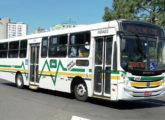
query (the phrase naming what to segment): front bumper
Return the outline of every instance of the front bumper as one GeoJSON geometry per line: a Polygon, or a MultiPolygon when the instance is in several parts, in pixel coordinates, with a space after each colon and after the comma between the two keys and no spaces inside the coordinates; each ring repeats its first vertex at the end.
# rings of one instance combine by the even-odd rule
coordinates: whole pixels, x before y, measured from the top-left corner
{"type": "Polygon", "coordinates": [[[161,96],[165,95],[165,88],[163,84],[162,86],[161,86],[154,88],[140,88],[142,89],[132,87],[124,86],[123,87],[122,93],[121,91],[119,94],[119,99],[122,100],[134,100],[143,99],[147,99],[161,96]]]}

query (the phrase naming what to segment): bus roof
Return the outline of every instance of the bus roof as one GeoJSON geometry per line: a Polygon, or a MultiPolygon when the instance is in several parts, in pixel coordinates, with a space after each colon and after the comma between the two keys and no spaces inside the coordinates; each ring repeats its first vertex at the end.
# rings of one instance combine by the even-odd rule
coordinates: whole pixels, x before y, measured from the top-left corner
{"type": "Polygon", "coordinates": [[[104,22],[93,24],[87,25],[71,28],[64,29],[60,30],[56,30],[42,33],[32,34],[24,36],[17,37],[6,39],[4,39],[0,40],[0,42],[10,41],[21,40],[28,39],[26,40],[32,39],[39,38],[43,37],[56,35],[67,34],[86,31],[98,30],[96,29],[111,28],[109,27],[114,28],[116,28],[116,30],[119,30],[119,23],[124,22],[134,22],[142,24],[146,24],[155,26],[157,26],[146,22],[137,21],[133,21],[125,19],[120,19],[118,20],[114,20],[106,22],[104,22]]]}
{"type": "Polygon", "coordinates": [[[111,27],[115,28],[114,27],[118,28],[118,25],[117,20],[113,20],[113,21],[104,22],[93,24],[88,25],[80,26],[77,27],[64,29],[60,30],[56,30],[42,33],[32,34],[24,36],[17,37],[6,39],[4,39],[0,40],[0,42],[8,41],[21,40],[26,39],[30,40],[28,39],[33,39],[43,37],[55,35],[66,34],[74,33],[78,32],[89,31],[105,28],[111,27]]]}

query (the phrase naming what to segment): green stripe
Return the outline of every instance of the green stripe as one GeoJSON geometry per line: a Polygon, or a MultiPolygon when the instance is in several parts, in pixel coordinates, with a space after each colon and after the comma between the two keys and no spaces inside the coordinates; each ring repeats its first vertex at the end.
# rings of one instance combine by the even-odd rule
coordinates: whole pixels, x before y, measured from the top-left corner
{"type": "MultiPolygon", "coordinates": [[[[25,71],[25,66],[23,61],[21,65],[15,65],[14,68],[23,68],[25,71]]],[[[0,65],[0,67],[12,68],[11,67],[13,66],[9,65],[0,65]]],[[[25,75],[26,80],[28,80],[28,74],[26,72],[25,75]]]]}
{"type": "Polygon", "coordinates": [[[70,71],[79,72],[85,72],[85,69],[80,69],[74,68],[70,71]]]}
{"type": "Polygon", "coordinates": [[[92,69],[89,69],[89,72],[92,73],[92,69]]]}
{"type": "Polygon", "coordinates": [[[111,71],[111,74],[119,74],[121,72],[117,71],[111,71]]]}
{"type": "Polygon", "coordinates": [[[0,65],[0,67],[8,67],[8,68],[13,66],[9,65],[0,65]]]}
{"type": "MultiPolygon", "coordinates": [[[[153,80],[151,81],[161,80],[165,78],[163,77],[141,77],[141,79],[139,80],[144,81],[150,81],[153,80]]],[[[130,81],[131,80],[135,80],[135,77],[128,77],[130,81]]]]}
{"type": "Polygon", "coordinates": [[[22,66],[14,66],[14,68],[22,68],[22,66]]]}

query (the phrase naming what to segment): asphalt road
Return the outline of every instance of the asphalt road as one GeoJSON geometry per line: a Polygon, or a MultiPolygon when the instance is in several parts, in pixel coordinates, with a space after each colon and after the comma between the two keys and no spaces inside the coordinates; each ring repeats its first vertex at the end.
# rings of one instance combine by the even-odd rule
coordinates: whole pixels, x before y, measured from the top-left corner
{"type": "Polygon", "coordinates": [[[149,100],[133,101],[121,101],[116,103],[112,102],[94,99],[90,98],[87,102],[83,102],[77,101],[74,97],[69,94],[58,92],[40,89],[36,91],[31,90],[26,87],[25,89],[20,89],[16,88],[15,84],[8,82],[4,80],[0,79],[0,120],[71,120],[73,116],[76,116],[92,120],[165,120],[165,97],[154,99],[149,100]]]}

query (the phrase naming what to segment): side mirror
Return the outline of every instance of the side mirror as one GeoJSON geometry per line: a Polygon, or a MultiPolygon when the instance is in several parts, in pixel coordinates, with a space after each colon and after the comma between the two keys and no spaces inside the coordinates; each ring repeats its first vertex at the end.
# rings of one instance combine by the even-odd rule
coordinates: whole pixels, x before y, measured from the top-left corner
{"type": "Polygon", "coordinates": [[[121,44],[120,42],[121,46],[121,51],[123,51],[125,49],[126,45],[126,39],[122,38],[121,39],[121,44]]]}

